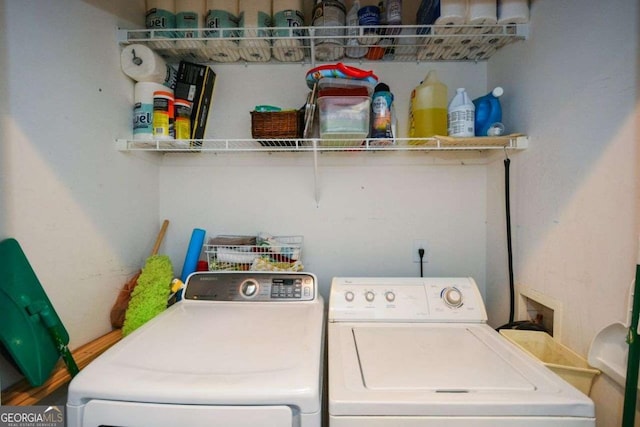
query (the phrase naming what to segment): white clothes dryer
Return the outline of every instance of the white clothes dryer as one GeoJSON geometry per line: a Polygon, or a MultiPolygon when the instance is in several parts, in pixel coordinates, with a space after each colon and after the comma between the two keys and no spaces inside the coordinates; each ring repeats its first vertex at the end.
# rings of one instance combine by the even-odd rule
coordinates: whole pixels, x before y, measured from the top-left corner
{"type": "Polygon", "coordinates": [[[328,341],[328,359],[329,427],[542,427],[595,427],[595,412],[593,402],[538,361],[505,339],[487,324],[486,311],[475,281],[470,278],[333,278],[329,306],[328,341]]]}
{"type": "Polygon", "coordinates": [[[126,426],[174,427],[180,425],[194,427],[214,426],[235,427],[321,427],[321,417],[324,311],[315,276],[308,273],[203,272],[192,274],[187,280],[183,299],[126,337],[90,364],[73,379],[68,389],[67,418],[69,427],[126,426]]]}

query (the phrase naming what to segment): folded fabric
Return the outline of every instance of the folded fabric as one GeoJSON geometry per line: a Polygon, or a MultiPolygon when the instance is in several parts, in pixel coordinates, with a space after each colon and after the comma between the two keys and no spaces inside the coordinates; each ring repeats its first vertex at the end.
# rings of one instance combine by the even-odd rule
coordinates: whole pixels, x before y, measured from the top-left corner
{"type": "Polygon", "coordinates": [[[209,242],[210,245],[230,246],[245,245],[256,245],[256,236],[217,236],[210,239],[209,242]]]}
{"type": "Polygon", "coordinates": [[[279,262],[274,262],[265,257],[261,257],[254,260],[251,266],[250,270],[255,271],[294,271],[296,272],[304,270],[304,267],[300,261],[297,261],[293,263],[279,262]]]}
{"type": "Polygon", "coordinates": [[[251,264],[256,258],[261,257],[259,253],[236,250],[237,249],[221,248],[216,249],[216,258],[218,262],[230,263],[247,264],[251,264]]]}

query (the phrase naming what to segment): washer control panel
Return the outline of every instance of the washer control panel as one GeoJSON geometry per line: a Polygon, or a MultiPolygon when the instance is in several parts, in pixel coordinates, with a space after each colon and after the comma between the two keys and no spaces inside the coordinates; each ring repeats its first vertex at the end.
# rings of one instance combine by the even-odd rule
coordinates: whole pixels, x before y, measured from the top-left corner
{"type": "Polygon", "coordinates": [[[477,285],[473,279],[468,277],[458,278],[344,278],[336,277],[332,282],[329,306],[329,321],[377,321],[460,322],[487,322],[487,317],[485,307],[477,285]]]}
{"type": "Polygon", "coordinates": [[[216,301],[311,301],[317,298],[317,279],[312,273],[266,272],[197,272],[188,277],[183,298],[191,300],[216,301]]]}

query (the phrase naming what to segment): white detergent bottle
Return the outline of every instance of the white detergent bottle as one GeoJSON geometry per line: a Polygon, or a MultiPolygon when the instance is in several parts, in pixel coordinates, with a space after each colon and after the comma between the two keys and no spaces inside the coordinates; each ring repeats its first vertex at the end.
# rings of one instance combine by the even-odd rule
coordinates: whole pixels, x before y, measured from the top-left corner
{"type": "Polygon", "coordinates": [[[475,134],[475,128],[474,124],[475,116],[475,107],[464,88],[458,88],[456,93],[448,105],[448,135],[456,137],[473,137],[475,134]]]}
{"type": "Polygon", "coordinates": [[[360,58],[366,55],[368,48],[360,46],[358,39],[359,30],[358,21],[358,11],[360,8],[359,0],[354,0],[352,7],[346,16],[347,34],[349,37],[346,43],[347,47],[345,52],[348,57],[355,58],[360,58]]]}

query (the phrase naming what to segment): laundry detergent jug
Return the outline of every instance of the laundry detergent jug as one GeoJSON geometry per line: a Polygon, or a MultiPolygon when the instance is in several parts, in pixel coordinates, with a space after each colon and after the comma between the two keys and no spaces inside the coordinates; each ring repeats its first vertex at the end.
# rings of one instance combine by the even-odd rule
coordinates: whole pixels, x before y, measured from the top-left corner
{"type": "MultiPolygon", "coordinates": [[[[432,137],[436,135],[447,135],[447,102],[448,104],[447,86],[439,80],[435,71],[431,70],[421,84],[413,90],[411,94],[410,112],[409,137],[424,138],[432,137]]],[[[412,140],[410,144],[420,144],[420,141],[412,140]]]]}
{"type": "Polygon", "coordinates": [[[503,95],[504,92],[502,87],[497,87],[489,93],[472,101],[475,106],[475,136],[488,136],[488,131],[494,124],[498,125],[502,125],[502,112],[499,97],[503,95]]]}

